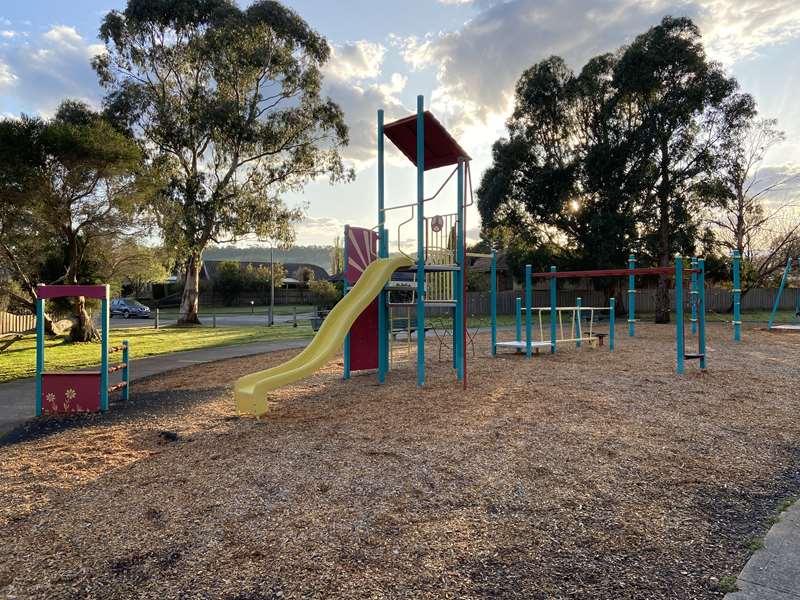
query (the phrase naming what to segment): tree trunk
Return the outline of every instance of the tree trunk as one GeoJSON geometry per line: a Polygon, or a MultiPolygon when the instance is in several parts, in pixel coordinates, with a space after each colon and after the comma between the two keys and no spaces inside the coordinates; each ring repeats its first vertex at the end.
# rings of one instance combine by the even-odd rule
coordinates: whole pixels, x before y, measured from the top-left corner
{"type": "MultiPolygon", "coordinates": [[[[91,318],[86,309],[85,297],[81,296],[76,298],[73,303],[73,325],[70,331],[70,339],[75,342],[86,342],[99,340],[100,336],[91,318]]],[[[74,285],[78,285],[78,274],[80,258],[77,235],[71,231],[67,231],[68,247],[68,257],[67,274],[65,278],[65,282],[74,285]]]]}
{"type": "MultiPolygon", "coordinates": [[[[658,189],[659,215],[659,266],[669,266],[670,260],[670,216],[669,203],[670,187],[668,146],[665,140],[662,144],[661,157],[661,181],[658,189]]],[[[656,294],[655,311],[655,322],[661,324],[670,323],[669,281],[666,276],[660,275],[656,294]]]]}
{"type": "Polygon", "coordinates": [[[86,342],[100,340],[100,335],[91,317],[86,309],[85,297],[80,296],[75,298],[73,305],[73,325],[70,331],[70,339],[74,342],[86,342]]]}
{"type": "Polygon", "coordinates": [[[180,309],[180,316],[178,320],[178,324],[201,324],[198,317],[199,299],[199,281],[201,262],[199,253],[191,253],[186,267],[185,280],[180,309]]]}

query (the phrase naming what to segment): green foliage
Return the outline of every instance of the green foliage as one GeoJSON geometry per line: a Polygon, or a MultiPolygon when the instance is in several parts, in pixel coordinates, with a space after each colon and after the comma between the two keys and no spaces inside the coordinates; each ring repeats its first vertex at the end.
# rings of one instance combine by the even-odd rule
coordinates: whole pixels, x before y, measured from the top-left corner
{"type": "Polygon", "coordinates": [[[242,10],[228,0],[184,0],[177,2],[129,0],[125,12],[110,11],[99,30],[108,52],[96,57],[93,63],[102,84],[109,91],[105,106],[120,127],[134,131],[148,147],[156,149],[154,160],[170,172],[170,182],[152,206],[168,246],[178,248],[187,260],[182,321],[196,321],[200,255],[209,243],[250,234],[283,243],[291,242],[293,224],[301,217],[301,210],[287,207],[281,199],[286,192],[300,190],[306,182],[327,174],[332,182],[349,179],[353,174],[344,168],[338,151],[349,139],[341,108],[320,94],[321,69],[330,56],[329,44],[293,11],[276,2],[261,0],[242,10]]]}
{"type": "Polygon", "coordinates": [[[243,287],[243,276],[238,264],[230,261],[225,261],[219,264],[214,281],[214,286],[215,292],[221,296],[224,304],[228,306],[232,305],[237,299],[243,287]]]}
{"type": "Polygon", "coordinates": [[[309,288],[311,292],[313,302],[321,309],[329,309],[333,307],[342,296],[341,290],[331,282],[319,280],[312,280],[309,284],[309,288]]]}
{"type": "Polygon", "coordinates": [[[487,271],[468,270],[467,271],[467,276],[466,287],[468,292],[482,292],[489,291],[490,287],[490,275],[487,271]]]}

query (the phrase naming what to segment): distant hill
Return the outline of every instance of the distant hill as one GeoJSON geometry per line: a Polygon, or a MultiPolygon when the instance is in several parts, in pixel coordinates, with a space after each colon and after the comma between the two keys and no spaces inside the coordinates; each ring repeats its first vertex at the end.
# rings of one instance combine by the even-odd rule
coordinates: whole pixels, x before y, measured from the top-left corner
{"type": "MultiPolygon", "coordinates": [[[[284,250],[275,249],[274,254],[276,262],[287,263],[306,263],[320,266],[330,273],[331,269],[331,246],[297,246],[284,250]]],[[[249,247],[216,247],[208,248],[203,254],[203,259],[210,260],[257,261],[269,261],[270,251],[269,246],[249,247]]]]}

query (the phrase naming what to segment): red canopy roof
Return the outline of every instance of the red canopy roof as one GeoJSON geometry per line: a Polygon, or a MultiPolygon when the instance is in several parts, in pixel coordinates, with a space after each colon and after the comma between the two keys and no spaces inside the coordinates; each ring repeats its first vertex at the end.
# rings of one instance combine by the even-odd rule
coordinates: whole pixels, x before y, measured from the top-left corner
{"type": "MultiPolygon", "coordinates": [[[[457,164],[459,158],[470,160],[469,156],[459,145],[436,118],[428,111],[424,111],[424,167],[426,171],[444,166],[457,164]]],[[[395,121],[384,126],[384,133],[394,144],[413,164],[417,166],[416,141],[416,114],[411,116],[395,121]]]]}

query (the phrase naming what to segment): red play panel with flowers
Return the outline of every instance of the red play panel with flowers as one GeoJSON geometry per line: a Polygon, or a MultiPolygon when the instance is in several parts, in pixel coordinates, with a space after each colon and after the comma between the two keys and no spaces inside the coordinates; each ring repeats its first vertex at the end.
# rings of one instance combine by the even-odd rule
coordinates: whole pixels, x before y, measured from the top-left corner
{"type": "Polygon", "coordinates": [[[56,373],[43,373],[42,378],[42,414],[67,414],[81,412],[100,412],[100,395],[101,377],[99,372],[60,372],[56,373]]]}

